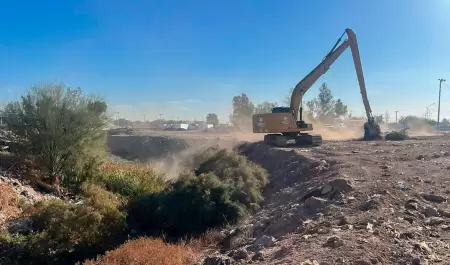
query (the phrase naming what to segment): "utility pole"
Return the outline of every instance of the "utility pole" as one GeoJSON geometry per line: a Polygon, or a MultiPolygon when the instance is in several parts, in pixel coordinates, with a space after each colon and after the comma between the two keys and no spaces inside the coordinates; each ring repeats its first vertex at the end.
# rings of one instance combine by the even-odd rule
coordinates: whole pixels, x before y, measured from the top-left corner
{"type": "Polygon", "coordinates": [[[143,116],[143,120],[145,123],[146,119],[146,114],[142,114],[143,116]]]}
{"type": "Polygon", "coordinates": [[[439,81],[439,92],[438,109],[437,126],[437,131],[439,131],[440,123],[440,106],[441,94],[441,90],[442,82],[444,82],[447,80],[440,78],[442,79],[438,79],[439,81]]]}
{"type": "Polygon", "coordinates": [[[398,112],[400,111],[397,110],[395,111],[396,115],[396,123],[398,123],[398,112]]]}

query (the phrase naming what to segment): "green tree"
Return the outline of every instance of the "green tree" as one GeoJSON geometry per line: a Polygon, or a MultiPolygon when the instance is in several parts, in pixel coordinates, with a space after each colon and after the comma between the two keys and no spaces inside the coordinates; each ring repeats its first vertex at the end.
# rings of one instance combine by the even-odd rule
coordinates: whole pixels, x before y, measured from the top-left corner
{"type": "Polygon", "coordinates": [[[106,127],[108,120],[106,112],[108,107],[105,102],[97,98],[85,96],[80,88],[67,88],[60,84],[48,84],[32,87],[19,101],[9,102],[5,109],[6,121],[8,128],[13,134],[17,146],[18,152],[22,152],[33,157],[37,165],[41,166],[54,180],[57,175],[61,176],[63,184],[79,184],[88,177],[100,162],[102,157],[106,152],[106,127]]]}
{"type": "Polygon", "coordinates": [[[233,97],[232,103],[233,107],[233,112],[230,116],[230,120],[233,125],[236,126],[243,126],[251,124],[251,117],[254,111],[254,104],[249,100],[248,96],[244,93],[241,94],[241,95],[233,97]]]}
{"type": "Polygon", "coordinates": [[[442,118],[441,125],[445,126],[449,126],[450,124],[450,120],[446,118],[444,118],[443,120],[442,118]]]}
{"type": "Polygon", "coordinates": [[[207,123],[212,124],[213,124],[214,127],[218,125],[219,123],[218,117],[217,114],[213,113],[209,113],[208,115],[207,113],[206,119],[207,123]]]}
{"type": "Polygon", "coordinates": [[[275,102],[269,102],[265,101],[257,105],[254,112],[255,112],[255,114],[271,113],[273,108],[277,106],[277,103],[275,102]]]}
{"type": "Polygon", "coordinates": [[[312,100],[306,102],[306,105],[313,118],[323,121],[327,121],[335,116],[335,101],[331,91],[327,84],[323,83],[320,87],[318,96],[312,100]]]}
{"type": "Polygon", "coordinates": [[[348,112],[348,108],[347,105],[344,105],[341,99],[337,99],[334,105],[334,111],[336,116],[346,116],[348,112]]]}

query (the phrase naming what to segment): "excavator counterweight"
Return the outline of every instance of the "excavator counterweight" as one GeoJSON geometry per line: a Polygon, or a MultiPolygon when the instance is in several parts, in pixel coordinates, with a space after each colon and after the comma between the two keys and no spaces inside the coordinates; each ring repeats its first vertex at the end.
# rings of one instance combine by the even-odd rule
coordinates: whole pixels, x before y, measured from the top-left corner
{"type": "Polygon", "coordinates": [[[381,134],[380,127],[375,121],[368,100],[356,36],[351,29],[346,29],[329,52],[318,65],[295,86],[291,96],[290,107],[277,107],[272,109],[272,113],[256,114],[252,116],[254,133],[266,133],[264,139],[265,143],[281,147],[293,144],[296,145],[309,145],[316,146],[321,145],[322,141],[321,135],[307,133],[314,130],[312,124],[308,124],[303,120],[302,113],[303,112],[302,103],[303,96],[321,76],[327,72],[330,67],[348,47],[350,47],[356,72],[361,94],[367,117],[367,121],[364,125],[364,139],[368,140],[381,139],[381,134]],[[346,33],[347,39],[341,42],[342,38],[346,33]]]}

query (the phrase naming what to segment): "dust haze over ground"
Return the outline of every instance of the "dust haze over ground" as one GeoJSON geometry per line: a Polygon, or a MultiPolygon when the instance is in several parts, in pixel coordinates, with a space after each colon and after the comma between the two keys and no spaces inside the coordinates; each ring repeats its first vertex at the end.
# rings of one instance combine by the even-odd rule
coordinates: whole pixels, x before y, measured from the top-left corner
{"type": "MultiPolygon", "coordinates": [[[[362,135],[362,130],[335,131],[317,126],[315,132],[320,132],[324,139],[323,145],[315,148],[274,148],[261,142],[263,135],[249,132],[222,133],[182,132],[161,132],[148,136],[129,136],[110,139],[113,146],[122,148],[129,144],[135,148],[136,158],[158,164],[160,169],[175,174],[181,172],[189,164],[194,153],[216,145],[239,152],[268,170],[270,181],[264,192],[265,199],[260,210],[236,226],[225,231],[226,237],[217,250],[206,253],[211,258],[219,256],[237,263],[232,264],[299,264],[307,260],[315,260],[322,264],[420,264],[450,261],[450,205],[448,200],[450,183],[445,176],[450,172],[450,138],[445,136],[425,137],[398,142],[384,141],[347,141],[362,135]],[[174,152],[169,152],[168,148],[175,148],[174,152]],[[164,153],[157,155],[154,150],[164,153]]],[[[415,127],[414,134],[422,133],[415,127]]]]}
{"type": "MultiPolygon", "coordinates": [[[[248,128],[226,132],[182,131],[181,132],[148,130],[149,131],[139,131],[136,136],[127,137],[119,136],[111,136],[109,139],[109,146],[112,153],[128,160],[136,160],[154,165],[156,169],[160,170],[170,176],[176,176],[192,163],[191,159],[194,154],[203,151],[210,147],[217,146],[230,150],[239,142],[258,142],[263,140],[264,133],[253,133],[251,127],[248,128]]],[[[317,121],[312,123],[314,129],[305,133],[321,134],[324,141],[341,141],[359,139],[363,136],[364,131],[362,126],[344,127],[339,127],[331,128],[320,122],[317,121]]],[[[414,137],[421,136],[432,136],[437,135],[431,126],[421,121],[415,121],[407,126],[409,135],[414,137]]],[[[387,132],[400,129],[381,125],[382,131],[387,132]]]]}

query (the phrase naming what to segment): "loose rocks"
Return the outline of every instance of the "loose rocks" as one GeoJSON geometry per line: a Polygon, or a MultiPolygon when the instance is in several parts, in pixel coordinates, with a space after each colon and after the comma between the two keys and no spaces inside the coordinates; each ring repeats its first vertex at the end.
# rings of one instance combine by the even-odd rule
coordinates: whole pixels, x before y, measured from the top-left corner
{"type": "Polygon", "coordinates": [[[426,200],[437,203],[442,203],[447,201],[447,199],[446,197],[434,194],[422,194],[422,197],[426,200]]]}
{"type": "Polygon", "coordinates": [[[265,235],[262,235],[262,236],[255,240],[256,241],[252,244],[255,246],[261,246],[265,247],[265,248],[274,246],[276,241],[274,237],[265,235]]]}
{"type": "Polygon", "coordinates": [[[342,240],[342,239],[337,236],[332,236],[328,238],[324,245],[324,247],[337,248],[343,245],[344,244],[342,240]]]}

